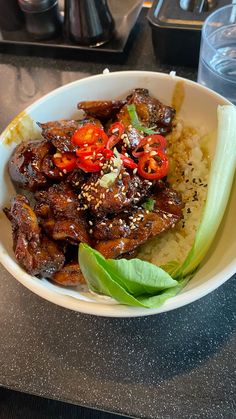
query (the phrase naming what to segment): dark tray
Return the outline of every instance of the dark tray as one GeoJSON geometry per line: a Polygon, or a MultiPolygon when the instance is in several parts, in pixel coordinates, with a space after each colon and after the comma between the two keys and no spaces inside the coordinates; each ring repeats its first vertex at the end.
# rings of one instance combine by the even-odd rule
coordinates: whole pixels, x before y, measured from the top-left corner
{"type": "Polygon", "coordinates": [[[96,58],[100,56],[110,56],[114,58],[118,56],[123,56],[126,51],[127,42],[141,10],[143,1],[141,0],[122,0],[118,2],[117,0],[110,0],[109,2],[111,11],[116,25],[116,30],[112,39],[105,44],[98,47],[90,47],[78,45],[67,39],[62,35],[54,39],[46,41],[40,41],[32,39],[23,26],[22,29],[13,31],[1,30],[0,33],[0,52],[4,52],[14,54],[18,54],[52,56],[56,58],[75,58],[77,57],[96,58]]]}
{"type": "Polygon", "coordinates": [[[230,0],[213,0],[209,1],[197,0],[184,1],[176,0],[155,0],[147,16],[152,29],[152,38],[154,51],[158,60],[163,63],[174,65],[182,65],[194,67],[198,66],[202,24],[209,14],[218,8],[230,3],[230,0]]]}

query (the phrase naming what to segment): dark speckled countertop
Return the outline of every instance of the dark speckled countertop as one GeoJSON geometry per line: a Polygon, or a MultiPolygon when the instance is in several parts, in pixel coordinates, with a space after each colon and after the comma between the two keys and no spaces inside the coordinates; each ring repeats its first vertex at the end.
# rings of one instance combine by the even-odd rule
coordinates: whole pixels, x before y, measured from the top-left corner
{"type": "MultiPolygon", "coordinates": [[[[0,266],[0,385],[23,392],[137,418],[215,418],[236,418],[235,397],[235,277],[208,296],[190,305],[174,311],[155,316],[130,319],[99,318],[70,311],[43,300],[26,289],[0,266]]],[[[61,85],[88,75],[99,73],[107,66],[111,71],[132,69],[170,72],[173,68],[157,63],[153,53],[149,27],[142,14],[134,31],[132,45],[123,63],[97,62],[86,61],[86,57],[78,61],[69,61],[0,54],[0,90],[1,96],[0,119],[0,130],[4,128],[16,114],[44,94],[61,85]]],[[[196,70],[176,67],[177,74],[195,80],[196,70]]]]}

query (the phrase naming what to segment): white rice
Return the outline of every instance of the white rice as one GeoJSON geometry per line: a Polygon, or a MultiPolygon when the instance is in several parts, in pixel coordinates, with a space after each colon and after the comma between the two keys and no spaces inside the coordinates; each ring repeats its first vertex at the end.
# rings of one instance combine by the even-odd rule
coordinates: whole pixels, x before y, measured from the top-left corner
{"type": "Polygon", "coordinates": [[[197,228],[198,228],[206,198],[208,177],[209,173],[209,160],[201,144],[203,136],[193,128],[185,127],[182,121],[176,119],[174,128],[171,134],[167,136],[168,144],[168,153],[170,161],[170,169],[168,179],[171,187],[182,194],[182,199],[185,205],[183,212],[183,219],[172,229],[148,241],[140,249],[138,257],[160,266],[174,260],[182,264],[193,244],[197,228]]]}

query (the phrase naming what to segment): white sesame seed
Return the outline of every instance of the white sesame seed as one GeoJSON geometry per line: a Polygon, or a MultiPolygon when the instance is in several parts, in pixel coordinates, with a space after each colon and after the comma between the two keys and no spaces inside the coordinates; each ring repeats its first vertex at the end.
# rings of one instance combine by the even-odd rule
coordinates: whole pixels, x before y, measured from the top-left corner
{"type": "Polygon", "coordinates": [[[150,152],[150,156],[154,156],[157,155],[157,152],[153,150],[153,151],[150,152]]]}
{"type": "Polygon", "coordinates": [[[61,158],[62,156],[63,155],[59,152],[56,152],[53,157],[56,158],[61,158]]]}
{"type": "Polygon", "coordinates": [[[119,129],[118,128],[114,128],[112,131],[113,135],[114,134],[119,132],[119,129]]]}

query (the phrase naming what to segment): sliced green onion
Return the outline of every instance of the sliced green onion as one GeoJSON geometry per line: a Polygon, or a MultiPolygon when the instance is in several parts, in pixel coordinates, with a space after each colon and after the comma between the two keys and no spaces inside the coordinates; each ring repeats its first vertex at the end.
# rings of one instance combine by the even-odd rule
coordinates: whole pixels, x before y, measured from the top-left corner
{"type": "Polygon", "coordinates": [[[159,133],[150,128],[143,126],[139,120],[136,110],[136,108],[135,104],[128,104],[127,107],[129,114],[131,122],[131,125],[138,130],[148,135],[156,134],[159,133]]]}
{"type": "Polygon", "coordinates": [[[144,202],[143,202],[142,206],[145,210],[152,211],[153,211],[155,205],[155,201],[153,199],[149,198],[144,202]]]}

